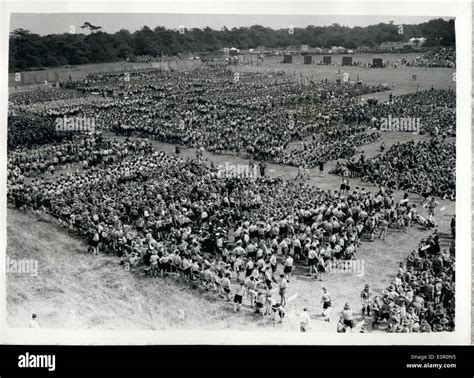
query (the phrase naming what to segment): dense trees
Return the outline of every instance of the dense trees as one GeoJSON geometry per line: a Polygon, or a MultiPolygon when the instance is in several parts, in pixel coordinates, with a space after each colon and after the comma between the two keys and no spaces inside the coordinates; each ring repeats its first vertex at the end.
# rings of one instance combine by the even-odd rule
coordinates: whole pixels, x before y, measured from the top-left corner
{"type": "Polygon", "coordinates": [[[295,28],[292,35],[285,29],[276,30],[258,25],[228,29],[214,30],[208,27],[201,29],[185,29],[184,34],[159,26],[152,30],[147,26],[132,33],[124,29],[112,34],[99,31],[87,34],[74,34],[66,33],[41,36],[24,29],[16,29],[10,35],[10,43],[9,66],[10,72],[69,64],[95,63],[122,60],[140,55],[167,56],[188,52],[200,53],[227,47],[236,47],[242,49],[253,48],[263,45],[271,48],[305,44],[315,47],[343,46],[354,49],[364,45],[373,48],[386,41],[406,41],[413,37],[425,37],[427,46],[453,46],[455,42],[454,20],[435,19],[418,25],[403,25],[403,34],[399,33],[399,26],[392,23],[350,28],[336,24],[329,26],[308,26],[304,28],[295,28]]]}

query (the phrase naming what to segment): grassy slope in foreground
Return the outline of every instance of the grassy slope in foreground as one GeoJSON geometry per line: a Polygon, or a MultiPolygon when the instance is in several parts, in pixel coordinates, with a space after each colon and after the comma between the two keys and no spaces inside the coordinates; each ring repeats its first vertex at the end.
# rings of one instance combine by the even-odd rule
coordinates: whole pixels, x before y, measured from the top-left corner
{"type": "Polygon", "coordinates": [[[116,257],[102,255],[95,257],[87,253],[87,247],[84,242],[70,235],[59,226],[49,221],[39,220],[30,213],[8,209],[8,257],[12,259],[38,259],[38,276],[33,277],[28,274],[8,274],[7,286],[8,320],[10,327],[27,327],[32,313],[37,312],[42,328],[98,329],[226,329],[231,323],[233,328],[247,328],[259,326],[247,318],[252,315],[234,315],[225,308],[226,304],[215,299],[215,295],[210,295],[189,289],[189,285],[168,279],[155,282],[139,273],[133,274],[124,271],[119,265],[116,257]],[[181,308],[186,312],[185,321],[179,320],[178,312],[181,308]]]}

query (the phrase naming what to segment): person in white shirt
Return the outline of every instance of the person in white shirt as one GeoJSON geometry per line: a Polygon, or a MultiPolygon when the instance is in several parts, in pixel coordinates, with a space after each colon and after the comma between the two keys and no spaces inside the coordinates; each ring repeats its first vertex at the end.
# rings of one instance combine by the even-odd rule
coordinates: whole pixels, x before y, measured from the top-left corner
{"type": "Polygon", "coordinates": [[[246,277],[250,276],[252,273],[254,269],[254,264],[253,260],[248,260],[245,267],[246,269],[246,277]]]}
{"type": "Polygon", "coordinates": [[[226,300],[228,301],[232,300],[230,298],[231,287],[230,276],[228,273],[226,276],[221,279],[220,284],[225,294],[226,300]]]}
{"type": "Polygon", "coordinates": [[[237,245],[234,249],[232,253],[237,256],[244,256],[246,253],[245,249],[242,247],[241,242],[240,240],[237,241],[237,245]]]}
{"type": "Polygon", "coordinates": [[[237,289],[235,293],[234,298],[233,312],[235,313],[240,311],[242,304],[242,300],[246,292],[244,281],[241,281],[240,284],[239,288],[237,289]]]}
{"type": "Polygon", "coordinates": [[[348,303],[344,304],[344,308],[341,312],[340,317],[340,321],[338,322],[342,323],[343,327],[347,329],[347,328],[351,328],[351,333],[354,326],[353,317],[353,312],[348,303]]]}
{"type": "Polygon", "coordinates": [[[309,327],[310,320],[310,316],[308,312],[308,309],[305,307],[301,313],[299,314],[300,324],[300,331],[303,332],[307,332],[309,327]]]}
{"type": "Polygon", "coordinates": [[[311,246],[308,252],[308,257],[309,273],[310,277],[313,273],[315,273],[317,274],[316,265],[317,253],[315,248],[311,246]]]}
{"type": "Polygon", "coordinates": [[[323,287],[322,289],[323,291],[321,302],[323,304],[323,308],[322,315],[325,321],[330,322],[330,315],[332,307],[332,298],[330,294],[328,293],[327,289],[323,287]]]}
{"type": "Polygon", "coordinates": [[[158,256],[156,251],[153,251],[151,256],[150,257],[150,273],[151,277],[157,277],[158,271],[158,264],[159,256],[158,256]]]}
{"type": "Polygon", "coordinates": [[[287,239],[283,239],[280,243],[278,247],[279,250],[282,255],[284,256],[288,254],[288,248],[289,250],[287,239]]]}
{"type": "Polygon", "coordinates": [[[270,258],[270,261],[269,261],[271,268],[272,276],[272,280],[275,282],[277,282],[275,278],[274,277],[275,273],[277,269],[277,257],[275,252],[273,252],[270,258]]]}
{"type": "Polygon", "coordinates": [[[289,282],[291,281],[291,275],[293,264],[294,259],[290,256],[289,256],[285,259],[284,266],[284,272],[286,280],[289,282]]]}

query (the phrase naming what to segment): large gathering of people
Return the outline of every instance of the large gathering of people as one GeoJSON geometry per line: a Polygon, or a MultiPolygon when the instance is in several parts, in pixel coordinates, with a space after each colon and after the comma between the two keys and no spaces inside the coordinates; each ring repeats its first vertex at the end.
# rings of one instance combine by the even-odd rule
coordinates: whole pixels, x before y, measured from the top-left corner
{"type": "Polygon", "coordinates": [[[42,103],[46,104],[53,101],[72,99],[77,97],[81,97],[81,94],[75,91],[69,91],[56,87],[52,88],[48,86],[44,88],[38,87],[31,90],[19,91],[15,93],[11,93],[8,99],[10,108],[17,106],[24,105],[28,105],[38,103],[42,103]]]}
{"type": "Polygon", "coordinates": [[[447,199],[454,200],[456,193],[455,179],[456,169],[456,149],[454,143],[446,143],[436,137],[427,142],[417,142],[411,141],[404,143],[397,143],[384,153],[371,158],[366,158],[362,154],[358,159],[354,158],[346,164],[350,171],[364,180],[391,188],[419,194],[425,197],[432,195],[447,199]]]}
{"type": "Polygon", "coordinates": [[[364,115],[364,119],[372,127],[385,131],[393,131],[387,125],[390,119],[395,119],[407,121],[413,124],[413,130],[420,134],[428,134],[431,136],[456,136],[456,98],[454,90],[437,89],[433,89],[397,96],[392,96],[391,101],[386,102],[368,101],[363,105],[361,111],[364,115]]]}
{"type": "Polygon", "coordinates": [[[375,142],[381,139],[381,135],[378,131],[371,133],[364,133],[352,134],[345,138],[335,138],[331,141],[327,140],[324,142],[319,141],[305,142],[301,142],[301,149],[296,149],[286,152],[281,156],[275,156],[270,160],[274,163],[299,167],[305,165],[309,168],[313,168],[317,166],[321,163],[325,163],[331,160],[347,159],[353,156],[356,152],[357,147],[375,142]]]}
{"type": "Polygon", "coordinates": [[[157,70],[89,75],[87,79],[79,81],[68,81],[61,84],[67,94],[63,97],[55,93],[60,89],[51,89],[55,95],[46,96],[40,101],[14,99],[13,108],[24,113],[53,118],[72,116],[94,119],[97,129],[110,130],[121,135],[147,137],[188,147],[203,148],[214,153],[243,153],[255,159],[300,167],[303,158],[309,167],[314,167],[322,158],[326,161],[354,156],[357,147],[378,141],[378,134],[365,134],[365,129],[372,128],[386,131],[382,124],[392,117],[412,120],[422,134],[455,136],[455,93],[450,90],[434,89],[391,98],[390,102],[361,101],[362,95],[387,90],[384,86],[372,86],[364,84],[341,84],[325,81],[303,85],[299,77],[279,73],[231,72],[224,69],[200,68],[183,74],[157,70]],[[288,148],[296,142],[305,142],[306,147],[299,150],[288,148]],[[322,140],[313,137],[317,133],[322,133],[322,140]]]}
{"type": "Polygon", "coordinates": [[[102,134],[99,132],[83,135],[85,136],[74,136],[69,140],[61,143],[44,145],[32,148],[18,148],[10,153],[8,157],[8,176],[17,181],[24,181],[26,178],[49,174],[53,176],[56,171],[60,171],[66,169],[76,163],[84,170],[99,164],[109,165],[121,161],[128,156],[143,151],[143,142],[134,140],[130,141],[120,142],[110,139],[103,139],[102,134]]]}
{"type": "Polygon", "coordinates": [[[60,134],[56,132],[55,124],[52,119],[44,117],[19,116],[11,114],[8,117],[8,125],[7,129],[8,133],[7,138],[7,146],[9,150],[13,150],[17,148],[28,148],[39,145],[58,142],[69,136],[66,134],[60,134]]]}
{"type": "MultiPolygon", "coordinates": [[[[150,277],[178,276],[188,282],[202,285],[233,303],[233,312],[241,311],[244,300],[258,314],[283,321],[288,300],[286,293],[295,268],[320,281],[334,261],[355,260],[362,243],[383,239],[393,227],[404,233],[418,220],[415,207],[396,197],[394,189],[455,200],[455,145],[444,140],[455,131],[455,96],[447,91],[435,90],[399,97],[386,104],[375,101],[361,102],[361,96],[387,89],[382,86],[322,82],[304,84],[282,73],[231,72],[224,69],[200,68],[190,72],[163,72],[159,70],[91,75],[85,80],[62,83],[48,95],[39,95],[34,91],[12,98],[8,127],[8,199],[18,209],[32,208],[36,214],[46,213],[54,217],[63,227],[85,239],[91,252],[116,255],[126,269],[142,271],[150,277]],[[266,177],[264,169],[252,177],[223,174],[205,159],[186,159],[154,150],[151,139],[220,154],[242,154],[258,161],[301,167],[301,171],[319,166],[321,175],[325,162],[348,158],[347,168],[363,179],[379,185],[376,191],[350,187],[346,175],[337,190],[325,191],[302,181],[266,177]],[[434,135],[430,141],[397,143],[381,155],[356,158],[358,147],[380,141],[383,134],[377,120],[387,114],[425,117],[424,130],[434,135]],[[78,134],[55,131],[55,120],[64,116],[94,117],[95,130],[78,134]]],[[[374,323],[388,319],[390,332],[427,332],[453,329],[454,250],[439,252],[437,235],[399,267],[399,275],[380,299],[364,293],[365,313],[375,312],[374,323]]],[[[341,313],[340,329],[352,328],[352,311],[347,304],[341,313]]],[[[329,321],[330,295],[325,291],[324,319],[329,321]]]]}
{"type": "Polygon", "coordinates": [[[387,332],[404,333],[419,332],[424,333],[450,331],[454,330],[455,304],[455,253],[454,240],[449,248],[441,248],[438,234],[436,232],[426,239],[422,239],[417,250],[412,251],[405,261],[400,262],[396,276],[393,282],[382,292],[382,296],[369,297],[367,305],[368,311],[372,310],[373,321],[372,326],[376,327],[383,321],[387,323],[387,332]]]}
{"type": "MultiPolygon", "coordinates": [[[[63,150],[66,163],[77,156],[78,162],[88,152],[97,159],[90,164],[87,170],[70,175],[62,175],[51,178],[40,176],[28,182],[23,179],[29,163],[35,159],[36,154],[29,157],[27,152],[16,152],[10,160],[9,195],[26,202],[31,198],[39,198],[47,204],[46,211],[63,216],[66,211],[75,220],[71,226],[75,230],[78,215],[93,227],[91,234],[101,224],[121,228],[126,224],[141,224],[139,230],[144,235],[150,231],[152,237],[160,241],[184,234],[182,229],[192,225],[192,230],[187,230],[189,238],[207,236],[213,238],[212,243],[206,242],[207,252],[214,253],[219,249],[215,242],[215,229],[220,228],[219,234],[234,232],[241,236],[243,245],[255,243],[256,248],[293,250],[295,245],[300,246],[295,253],[298,259],[305,260],[312,243],[318,247],[323,247],[325,258],[353,258],[363,235],[371,241],[375,237],[372,233],[377,219],[391,213],[390,209],[399,207],[392,194],[382,193],[375,194],[356,190],[350,193],[326,193],[315,187],[296,182],[265,178],[219,177],[217,170],[195,161],[186,161],[170,155],[151,153],[151,147],[145,142],[113,142],[106,140],[99,142],[87,142],[77,151],[70,151],[73,141],[63,150]],[[102,155],[107,152],[116,159],[114,164],[107,163],[102,155]],[[127,174],[141,178],[136,182],[126,181],[127,174]],[[124,160],[124,150],[138,152],[124,160]],[[100,167],[93,165],[101,161],[100,167]]],[[[46,204],[42,202],[34,205],[41,209],[46,204]]]]}
{"type": "Polygon", "coordinates": [[[456,67],[456,51],[454,47],[445,47],[434,50],[429,50],[420,54],[420,56],[413,59],[408,65],[427,67],[456,67]]]}
{"type": "Polygon", "coordinates": [[[155,70],[127,73],[95,74],[82,81],[69,81],[61,84],[68,92],[76,91],[84,97],[64,97],[54,96],[50,101],[30,102],[16,102],[16,109],[26,113],[54,117],[73,115],[80,117],[93,117],[97,128],[105,130],[112,130],[120,134],[150,137],[161,141],[193,147],[203,147],[214,153],[248,153],[258,160],[289,160],[284,151],[291,142],[302,140],[328,121],[325,114],[331,114],[329,121],[342,125],[343,119],[330,113],[365,94],[386,90],[384,86],[338,84],[327,81],[303,85],[298,77],[288,77],[277,72],[271,75],[251,72],[233,73],[223,69],[215,69],[211,71],[207,68],[195,70],[184,74],[155,70]],[[308,123],[299,115],[303,107],[322,105],[323,116],[308,123]]]}

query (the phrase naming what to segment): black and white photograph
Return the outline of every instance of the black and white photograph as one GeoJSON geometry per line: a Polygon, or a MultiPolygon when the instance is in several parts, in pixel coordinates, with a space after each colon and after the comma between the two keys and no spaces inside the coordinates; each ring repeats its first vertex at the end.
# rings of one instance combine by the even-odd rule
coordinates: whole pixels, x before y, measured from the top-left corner
{"type": "Polygon", "coordinates": [[[211,343],[268,343],[407,343],[471,342],[470,225],[470,108],[470,64],[460,71],[461,6],[433,8],[433,12],[386,11],[354,10],[314,13],[254,12],[247,9],[219,13],[204,6],[189,12],[117,11],[110,3],[106,11],[46,7],[9,13],[7,63],[2,90],[6,95],[4,132],[5,274],[5,322],[10,341],[15,342],[15,331],[24,336],[70,333],[69,343],[89,343],[75,331],[126,332],[165,336],[130,336],[129,343],[174,343],[173,331],[184,341],[211,343]]]}

